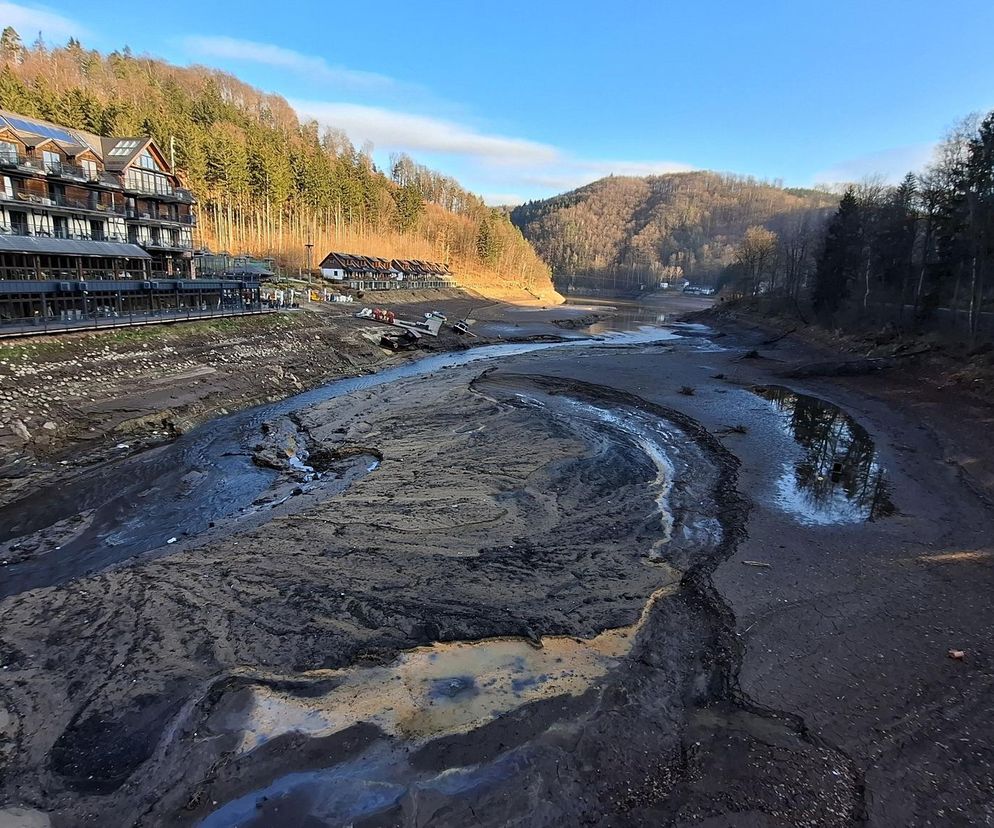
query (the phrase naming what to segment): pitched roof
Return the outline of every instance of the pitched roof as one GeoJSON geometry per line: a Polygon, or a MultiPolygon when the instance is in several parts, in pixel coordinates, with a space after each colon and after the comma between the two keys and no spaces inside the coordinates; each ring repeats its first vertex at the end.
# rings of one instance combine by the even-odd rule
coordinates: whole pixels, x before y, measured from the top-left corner
{"type": "Polygon", "coordinates": [[[393,270],[392,263],[388,260],[377,257],[335,252],[331,252],[323,259],[319,266],[323,268],[340,269],[350,273],[367,273],[365,272],[388,274],[393,270]]]}
{"type": "Polygon", "coordinates": [[[102,137],[101,141],[103,149],[103,159],[105,168],[112,171],[124,169],[142,152],[152,143],[151,137],[102,137]]]}
{"type": "Polygon", "coordinates": [[[138,245],[123,243],[11,235],[0,235],[0,251],[58,255],[71,255],[87,257],[96,257],[138,259],[147,259],[152,257],[138,245]]]}
{"type": "Polygon", "coordinates": [[[444,264],[419,260],[402,260],[396,259],[392,261],[395,268],[406,275],[413,276],[446,276],[451,275],[449,268],[444,264]]]}
{"type": "Polygon", "coordinates": [[[41,119],[26,116],[0,109],[0,127],[7,126],[28,145],[37,146],[46,141],[54,141],[67,155],[74,156],[88,148],[103,161],[106,170],[117,171],[124,169],[143,151],[151,145],[165,164],[164,172],[172,172],[162,153],[149,136],[127,136],[109,137],[58,125],[41,119]]]}
{"type": "Polygon", "coordinates": [[[79,138],[74,130],[40,119],[22,115],[4,110],[0,110],[0,123],[8,125],[21,139],[48,139],[53,140],[61,144],[82,146],[86,143],[79,138]]]}

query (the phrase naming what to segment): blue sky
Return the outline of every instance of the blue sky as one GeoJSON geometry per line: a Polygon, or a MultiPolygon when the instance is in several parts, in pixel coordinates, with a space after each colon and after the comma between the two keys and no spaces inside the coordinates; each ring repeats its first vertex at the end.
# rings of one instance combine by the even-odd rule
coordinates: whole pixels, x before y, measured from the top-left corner
{"type": "Polygon", "coordinates": [[[107,51],[125,46],[182,64],[201,63],[222,68],[259,87],[285,96],[302,115],[344,129],[356,143],[371,141],[379,162],[398,149],[455,177],[496,204],[547,196],[609,174],[641,174],[687,169],[715,169],[775,179],[797,186],[856,179],[877,172],[893,180],[927,162],[935,142],[962,116],[994,107],[994,0],[805,0],[642,2],[378,2],[177,0],[169,3],[71,2],[0,2],[0,24],[12,23],[31,42],[39,29],[53,43],[75,34],[88,46],[107,51]]]}

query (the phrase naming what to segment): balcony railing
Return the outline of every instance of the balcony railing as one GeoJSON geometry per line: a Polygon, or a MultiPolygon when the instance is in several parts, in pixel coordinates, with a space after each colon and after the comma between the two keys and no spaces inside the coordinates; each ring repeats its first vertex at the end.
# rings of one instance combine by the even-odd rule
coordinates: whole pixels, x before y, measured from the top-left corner
{"type": "Polygon", "coordinates": [[[192,205],[196,203],[196,199],[190,191],[183,188],[175,187],[170,186],[166,188],[147,186],[135,181],[126,181],[124,185],[125,191],[134,193],[145,196],[151,196],[155,198],[183,203],[192,205]]]}
{"type": "Polygon", "coordinates": [[[46,230],[33,230],[20,225],[9,226],[0,224],[0,235],[40,238],[53,238],[92,241],[103,241],[121,243],[128,243],[128,239],[120,234],[114,234],[104,233],[97,235],[89,233],[73,233],[57,228],[50,231],[46,230]]]}
{"type": "Polygon", "coordinates": [[[195,214],[189,214],[171,215],[140,211],[134,208],[126,208],[125,213],[126,218],[130,220],[151,221],[194,226],[198,223],[195,214]]]}
{"type": "Polygon", "coordinates": [[[165,250],[192,250],[193,246],[191,241],[189,242],[182,239],[178,239],[174,242],[160,237],[144,242],[140,245],[148,249],[165,250]]]}
{"type": "Polygon", "coordinates": [[[103,214],[124,215],[124,207],[120,205],[109,205],[82,199],[78,199],[60,194],[52,194],[45,196],[36,195],[19,188],[14,188],[10,191],[0,190],[0,199],[10,202],[15,202],[26,207],[60,209],[83,210],[103,214]]]}
{"type": "Polygon", "coordinates": [[[80,165],[73,164],[68,162],[47,162],[18,153],[7,151],[0,151],[0,167],[10,168],[15,167],[41,173],[54,177],[121,189],[120,179],[115,175],[101,170],[90,172],[80,165]]]}

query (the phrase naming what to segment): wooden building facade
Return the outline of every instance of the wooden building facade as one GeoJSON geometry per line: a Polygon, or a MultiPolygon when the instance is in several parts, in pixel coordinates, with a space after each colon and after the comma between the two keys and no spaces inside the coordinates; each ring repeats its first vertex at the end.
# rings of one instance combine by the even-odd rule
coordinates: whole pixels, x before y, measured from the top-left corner
{"type": "Polygon", "coordinates": [[[453,287],[455,283],[454,276],[447,265],[419,260],[390,260],[362,255],[333,252],[327,255],[320,265],[322,275],[326,278],[354,290],[382,290],[438,288],[453,287]]]}
{"type": "Polygon", "coordinates": [[[176,175],[164,153],[150,137],[104,137],[0,110],[0,332],[37,324],[46,329],[64,323],[96,319],[154,315],[167,310],[189,314],[258,304],[258,284],[249,279],[215,279],[187,286],[195,277],[193,231],[196,225],[195,200],[176,175]]]}

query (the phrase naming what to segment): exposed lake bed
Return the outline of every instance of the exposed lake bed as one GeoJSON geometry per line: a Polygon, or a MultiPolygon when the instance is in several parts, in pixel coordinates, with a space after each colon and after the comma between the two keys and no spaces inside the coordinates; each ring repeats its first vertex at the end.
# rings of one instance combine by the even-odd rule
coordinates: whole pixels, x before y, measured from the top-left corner
{"type": "MultiPolygon", "coordinates": [[[[987,512],[966,489],[931,493],[919,474],[936,449],[925,433],[910,433],[883,406],[828,383],[785,393],[831,395],[853,420],[842,437],[875,437],[872,459],[862,449],[858,466],[883,475],[894,509],[871,520],[807,521],[783,499],[784,462],[795,472],[810,451],[782,424],[781,411],[751,390],[775,386],[768,362],[739,359],[751,343],[676,329],[634,341],[539,349],[405,377],[294,408],[292,424],[308,445],[360,470],[343,487],[292,494],[264,521],[237,523],[203,542],[171,544],[94,574],[12,595],[3,602],[3,703],[14,748],[2,756],[6,797],[50,814],[54,824],[148,824],[441,824],[698,823],[730,812],[811,824],[851,824],[898,792],[887,780],[888,759],[863,730],[888,727],[879,694],[941,694],[956,680],[938,634],[923,673],[908,655],[925,647],[923,620],[900,613],[904,601],[945,601],[948,575],[939,588],[920,565],[904,577],[898,596],[884,588],[915,554],[980,544],[987,512]],[[817,665],[815,640],[853,651],[817,665]],[[840,598],[859,623],[841,626],[827,607],[840,598]],[[884,778],[870,803],[865,796],[868,771],[884,778]],[[792,662],[825,675],[817,687],[792,662]],[[887,439],[892,427],[902,433],[900,451],[887,439]],[[865,655],[852,645],[856,636],[871,642],[865,655]]],[[[834,460],[813,474],[858,495],[853,474],[834,460]]]]}

